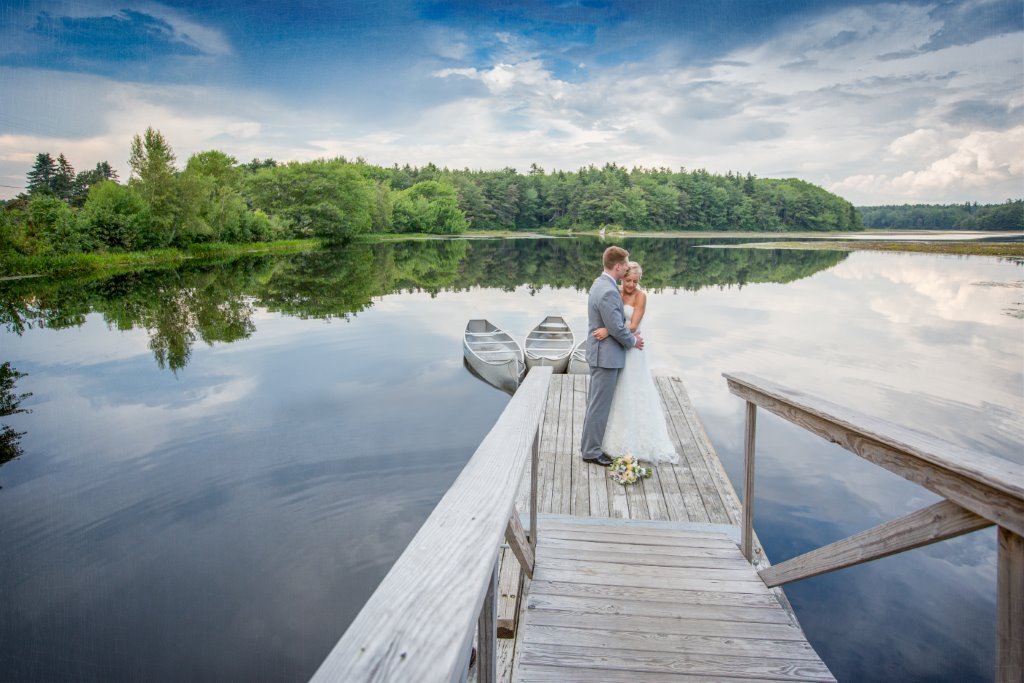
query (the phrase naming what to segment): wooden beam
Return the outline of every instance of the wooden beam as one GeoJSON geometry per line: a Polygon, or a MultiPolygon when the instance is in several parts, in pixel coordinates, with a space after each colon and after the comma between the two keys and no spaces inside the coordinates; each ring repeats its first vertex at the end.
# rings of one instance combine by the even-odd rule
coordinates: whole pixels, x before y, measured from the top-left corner
{"type": "Polygon", "coordinates": [[[477,676],[478,683],[497,683],[497,621],[497,592],[499,572],[500,553],[495,559],[490,583],[487,590],[478,621],[477,648],[477,676]]]}
{"type": "Polygon", "coordinates": [[[510,548],[518,560],[521,567],[528,577],[532,580],[534,570],[535,558],[533,546],[527,539],[517,511],[513,511],[508,520],[505,533],[505,538],[510,548]]]}
{"type": "Polygon", "coordinates": [[[540,445],[540,437],[542,426],[538,426],[537,432],[533,440],[531,450],[530,479],[530,495],[529,502],[530,530],[529,534],[530,546],[535,555],[538,534],[537,529],[538,501],[538,476],[540,445]]]}
{"type": "Polygon", "coordinates": [[[499,639],[510,639],[515,637],[516,623],[521,595],[522,577],[521,567],[510,548],[506,547],[501,552],[498,592],[497,635],[499,639]]]}
{"type": "Polygon", "coordinates": [[[517,491],[507,483],[520,481],[543,413],[552,369],[539,367],[531,370],[487,436],[312,678],[317,683],[332,681],[459,681],[465,677],[472,641],[486,593],[492,585],[495,556],[514,506],[517,491]]]}
{"type": "Polygon", "coordinates": [[[1024,538],[1004,528],[999,528],[998,534],[997,601],[997,665],[996,680],[1000,683],[1018,683],[1024,680],[1024,538]]]}
{"type": "Polygon", "coordinates": [[[942,501],[931,506],[791,559],[758,572],[769,588],[877,559],[954,537],[990,526],[991,522],[949,501],[942,501]]]}
{"type": "Polygon", "coordinates": [[[756,405],[748,401],[746,405],[746,416],[744,462],[744,495],[742,513],[742,554],[748,561],[752,561],[753,516],[755,481],[755,455],[756,405]]]}
{"type": "Polygon", "coordinates": [[[1024,535],[1024,466],[999,457],[978,454],[934,438],[747,374],[724,374],[732,393],[849,450],[863,458],[922,486],[1019,535],[1024,535]]]}

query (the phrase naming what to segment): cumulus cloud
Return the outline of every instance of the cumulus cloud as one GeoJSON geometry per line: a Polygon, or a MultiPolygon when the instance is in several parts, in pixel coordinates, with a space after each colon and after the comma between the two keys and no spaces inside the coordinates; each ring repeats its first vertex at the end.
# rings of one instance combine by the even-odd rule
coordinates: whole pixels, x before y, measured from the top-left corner
{"type": "Polygon", "coordinates": [[[559,130],[569,135],[564,141],[548,140],[556,164],[603,161],[750,171],[763,176],[800,176],[823,185],[861,204],[910,201],[1001,201],[1021,179],[1020,166],[996,151],[1013,149],[1016,128],[998,132],[996,111],[1011,119],[1019,98],[1019,59],[1014,66],[1019,33],[938,45],[932,39],[947,23],[931,7],[892,4],[851,8],[819,16],[755,46],[736,50],[710,65],[653,63],[593,71],[584,85],[559,81],[542,60],[434,72],[438,78],[470,78],[488,87],[487,108],[515,115],[519,129],[505,131],[512,141],[528,142],[521,130],[559,130]],[[594,153],[595,147],[578,145],[584,137],[596,143],[605,155],[589,159],[577,152],[594,153]],[[888,58],[901,48],[911,51],[899,60],[888,58]],[[987,102],[984,112],[970,102],[987,102]]]}
{"type": "Polygon", "coordinates": [[[889,143],[888,150],[896,156],[909,157],[922,157],[928,155],[935,155],[942,147],[944,142],[940,133],[932,129],[918,129],[889,143]]]}
{"type": "MultiPolygon", "coordinates": [[[[896,176],[865,174],[854,175],[832,185],[830,189],[840,194],[853,194],[883,198],[889,201],[913,201],[919,197],[947,196],[953,191],[957,193],[974,190],[986,191],[992,188],[1007,188],[1007,198],[1019,196],[1024,170],[1024,162],[1019,151],[1024,148],[1024,125],[1007,131],[974,131],[954,142],[952,151],[922,168],[906,171],[896,176]]],[[[932,146],[921,151],[921,156],[928,156],[928,150],[940,149],[946,146],[935,131],[918,131],[893,142],[890,147],[896,154],[915,156],[914,150],[930,142],[932,146]]]]}
{"type": "MultiPolygon", "coordinates": [[[[69,151],[67,146],[118,138],[117,158],[126,158],[129,136],[149,124],[162,130],[180,154],[215,147],[243,159],[255,156],[299,160],[331,155],[362,156],[372,163],[433,163],[455,167],[527,169],[532,162],[551,170],[606,163],[748,172],[764,177],[800,177],[834,190],[856,203],[999,201],[1019,194],[1023,172],[1009,150],[1019,149],[1024,116],[1019,31],[1014,23],[975,16],[991,5],[1001,12],[1006,3],[976,2],[952,12],[943,5],[873,4],[793,17],[780,32],[699,62],[672,43],[656,43],[612,61],[599,47],[587,53],[587,72],[576,69],[577,57],[519,25],[476,33],[430,20],[409,43],[425,47],[411,62],[409,88],[389,80],[388,102],[380,116],[354,115],[368,106],[342,91],[336,98],[285,100],[252,89],[184,86],[154,88],[121,81],[62,82],[81,105],[72,117],[36,104],[54,96],[26,97],[0,114],[0,123],[21,121],[20,135],[0,141],[0,175],[23,179],[27,166],[12,163],[40,151],[69,151]],[[954,20],[990,27],[943,40],[954,20]],[[16,148],[27,141],[37,149],[16,148]]],[[[131,7],[167,24],[175,36],[186,36],[207,55],[231,49],[224,37],[167,8],[151,3],[131,7]]],[[[24,67],[0,73],[9,91],[28,84],[24,67]]],[[[49,86],[55,78],[40,70],[31,75],[49,86]]]]}
{"type": "Polygon", "coordinates": [[[100,161],[108,160],[123,179],[127,179],[131,137],[149,126],[161,130],[175,151],[181,167],[192,153],[214,148],[220,149],[244,161],[256,156],[263,157],[279,153],[283,159],[295,146],[281,139],[287,136],[281,130],[301,126],[301,115],[290,114],[284,106],[273,112],[273,104],[249,94],[205,87],[181,86],[152,86],[133,83],[122,83],[98,76],[50,75],[45,72],[0,70],[0,79],[16,90],[23,85],[30,91],[32,82],[57,84],[69,116],[80,110],[92,120],[86,130],[57,123],[41,128],[32,126],[26,134],[0,133],[0,184],[9,185],[4,196],[12,196],[24,185],[25,176],[38,152],[63,153],[79,171],[90,168],[100,161]],[[65,135],[54,134],[53,128],[65,129],[65,135]],[[235,104],[232,108],[223,107],[222,103],[229,100],[235,104]],[[275,121],[269,128],[262,120],[275,121]]]}

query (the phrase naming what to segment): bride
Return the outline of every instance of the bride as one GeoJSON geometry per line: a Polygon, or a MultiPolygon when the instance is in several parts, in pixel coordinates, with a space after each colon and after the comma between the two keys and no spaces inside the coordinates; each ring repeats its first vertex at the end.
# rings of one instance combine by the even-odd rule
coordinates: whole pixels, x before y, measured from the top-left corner
{"type": "MultiPolygon", "coordinates": [[[[618,376],[602,447],[604,452],[614,457],[630,454],[641,460],[656,463],[677,463],[678,457],[668,432],[659,396],[647,364],[647,355],[644,351],[633,348],[626,351],[625,365],[618,376]]],[[[639,264],[631,261],[620,288],[626,322],[631,331],[636,333],[645,314],[647,294],[638,287],[643,272],[639,264]]],[[[599,328],[594,334],[595,338],[602,339],[608,335],[606,328],[599,328]]]]}

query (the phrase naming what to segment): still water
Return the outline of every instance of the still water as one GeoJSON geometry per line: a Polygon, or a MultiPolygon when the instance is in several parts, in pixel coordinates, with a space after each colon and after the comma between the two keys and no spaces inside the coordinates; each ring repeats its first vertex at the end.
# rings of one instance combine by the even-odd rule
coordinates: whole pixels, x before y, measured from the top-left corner
{"type": "MultiPolygon", "coordinates": [[[[353,247],[341,252],[258,258],[86,280],[28,280],[0,283],[0,359],[21,374],[12,390],[25,412],[1,418],[17,435],[0,461],[0,672],[11,681],[292,681],[308,679],[455,477],[509,400],[463,368],[460,343],[466,319],[483,316],[521,337],[544,315],[562,314],[580,335],[585,331],[585,290],[599,270],[600,241],[563,240],[415,242],[353,247]]],[[[682,377],[730,477],[741,481],[743,403],[726,391],[722,371],[750,372],[985,453],[1024,463],[1024,271],[1018,262],[985,257],[711,248],[707,242],[634,238],[622,242],[644,266],[649,302],[644,331],[654,372],[682,377]]],[[[810,640],[841,681],[967,681],[992,679],[994,654],[995,543],[992,529],[873,563],[790,585],[786,589],[810,640]]],[[[758,426],[757,531],[774,563],[925,506],[936,497],[762,411],[758,426]]]]}

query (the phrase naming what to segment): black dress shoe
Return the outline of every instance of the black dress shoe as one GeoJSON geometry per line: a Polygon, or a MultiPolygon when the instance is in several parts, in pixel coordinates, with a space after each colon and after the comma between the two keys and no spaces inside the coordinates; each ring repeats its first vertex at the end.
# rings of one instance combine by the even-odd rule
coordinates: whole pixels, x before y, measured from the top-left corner
{"type": "Polygon", "coordinates": [[[599,457],[595,458],[583,458],[584,461],[596,464],[603,466],[607,466],[611,464],[613,460],[609,455],[602,453],[599,457]]]}

